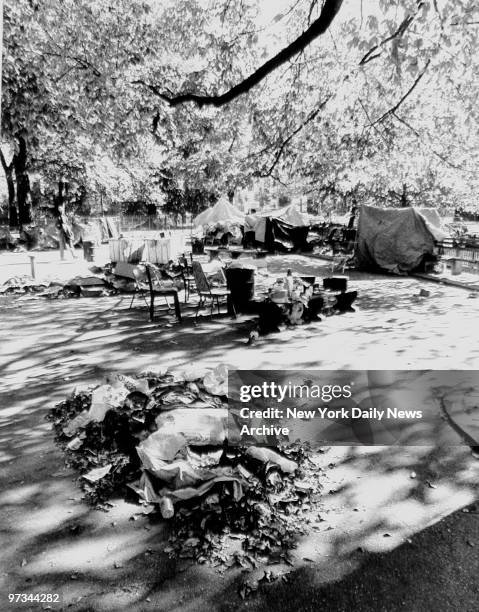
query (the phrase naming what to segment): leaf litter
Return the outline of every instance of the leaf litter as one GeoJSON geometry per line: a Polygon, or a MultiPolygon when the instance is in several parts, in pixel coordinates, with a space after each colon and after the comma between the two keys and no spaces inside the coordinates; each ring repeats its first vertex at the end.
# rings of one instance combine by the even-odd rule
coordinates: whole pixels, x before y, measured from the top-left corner
{"type": "Polygon", "coordinates": [[[75,390],[70,397],[54,407],[46,417],[53,423],[56,443],[65,451],[67,464],[80,474],[79,482],[88,502],[106,511],[111,507],[110,499],[114,494],[133,495],[149,515],[154,507],[155,514],[170,520],[173,533],[164,552],[175,559],[212,565],[222,572],[232,567],[242,568],[248,576],[239,592],[242,597],[255,590],[254,584],[263,580],[270,582],[278,577],[275,572],[264,573],[257,579],[249,575],[265,565],[292,566],[292,552],[299,536],[308,533],[317,520],[322,494],[318,466],[310,459],[312,452],[306,443],[279,444],[276,448],[256,446],[229,446],[227,432],[227,402],[224,365],[199,377],[192,374],[149,369],[134,377],[119,375],[111,377],[100,387],[75,390]]]}

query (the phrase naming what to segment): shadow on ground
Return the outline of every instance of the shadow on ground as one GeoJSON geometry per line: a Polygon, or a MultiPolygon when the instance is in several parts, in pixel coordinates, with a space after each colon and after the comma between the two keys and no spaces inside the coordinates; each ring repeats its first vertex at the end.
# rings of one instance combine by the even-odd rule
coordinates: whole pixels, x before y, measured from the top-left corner
{"type": "MultiPolygon", "coordinates": [[[[478,569],[475,549],[434,526],[408,542],[415,532],[474,500],[477,477],[465,448],[440,445],[403,448],[335,448],[315,458],[325,493],[319,516],[311,517],[311,536],[298,540],[294,572],[288,583],[279,580],[261,587],[251,600],[243,603],[236,595],[241,572],[233,570],[222,576],[210,568],[178,565],[161,552],[168,535],[168,526],[139,514],[139,507],[119,499],[108,514],[93,510],[83,503],[76,476],[65,467],[63,455],[54,447],[50,426],[43,420],[49,408],[79,385],[98,384],[109,371],[135,372],[154,363],[172,366],[226,364],[236,368],[349,369],[382,367],[386,362],[390,368],[474,368],[478,363],[478,350],[468,339],[477,319],[477,304],[462,290],[435,286],[429,299],[417,297],[421,284],[412,279],[355,275],[350,284],[360,291],[359,312],[331,318],[260,340],[256,347],[244,346],[251,324],[248,317],[203,319],[195,326],[192,309],[185,309],[186,321],[181,327],[164,311],[153,324],[140,301],[129,311],[129,297],[47,301],[42,298],[3,299],[0,305],[3,329],[8,332],[0,346],[0,505],[3,543],[2,592],[63,592],[70,610],[284,610],[363,610],[429,609],[420,603],[436,601],[435,610],[469,609],[471,592],[461,581],[478,569]],[[454,554],[466,559],[465,551],[473,559],[459,576],[454,554]],[[448,594],[456,592],[461,608],[449,607],[448,594]],[[432,584],[429,598],[425,595],[427,579],[432,584]]],[[[272,259],[272,272],[284,273],[285,267],[303,266],[302,273],[318,273],[318,265],[306,259],[272,259]]],[[[450,519],[453,528],[465,533],[464,520],[477,531],[477,515],[461,514],[450,519]]]]}

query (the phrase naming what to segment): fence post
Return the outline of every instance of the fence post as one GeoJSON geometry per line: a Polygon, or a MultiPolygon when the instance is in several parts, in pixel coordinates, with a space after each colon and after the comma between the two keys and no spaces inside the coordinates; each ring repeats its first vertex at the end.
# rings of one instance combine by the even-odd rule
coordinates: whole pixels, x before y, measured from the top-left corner
{"type": "Polygon", "coordinates": [[[35,265],[35,255],[29,255],[30,263],[31,275],[34,280],[36,278],[35,265]]]}

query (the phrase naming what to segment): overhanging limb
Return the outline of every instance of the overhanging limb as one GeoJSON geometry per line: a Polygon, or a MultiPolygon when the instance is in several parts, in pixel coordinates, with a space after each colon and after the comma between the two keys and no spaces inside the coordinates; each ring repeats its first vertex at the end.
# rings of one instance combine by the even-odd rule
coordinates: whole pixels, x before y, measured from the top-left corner
{"type": "Polygon", "coordinates": [[[171,106],[175,107],[186,102],[194,102],[200,107],[208,105],[218,107],[225,105],[250,90],[278,67],[286,62],[309,45],[314,40],[326,32],[342,6],[343,0],[325,0],[320,16],[295,40],[242,81],[221,95],[212,95],[189,93],[185,93],[175,96],[171,96],[162,92],[159,87],[141,80],[134,81],[134,84],[139,84],[145,86],[153,93],[171,106]]]}

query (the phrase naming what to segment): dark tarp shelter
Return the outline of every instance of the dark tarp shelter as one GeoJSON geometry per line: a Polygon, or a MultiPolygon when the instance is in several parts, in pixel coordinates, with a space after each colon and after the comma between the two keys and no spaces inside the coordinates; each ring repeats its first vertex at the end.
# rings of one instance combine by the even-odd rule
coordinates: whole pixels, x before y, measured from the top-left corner
{"type": "Polygon", "coordinates": [[[292,204],[280,209],[269,211],[263,211],[259,214],[247,215],[245,218],[245,240],[252,240],[264,246],[264,248],[271,252],[277,251],[286,252],[293,250],[304,250],[307,246],[307,238],[310,224],[307,216],[300,212],[294,204],[292,204]]]}
{"type": "Polygon", "coordinates": [[[276,251],[285,252],[292,250],[305,250],[307,246],[307,238],[309,230],[309,226],[297,227],[278,218],[271,218],[267,217],[266,222],[264,246],[268,251],[272,252],[276,251]]]}
{"type": "Polygon", "coordinates": [[[363,205],[360,211],[355,256],[359,269],[381,269],[396,273],[403,273],[410,272],[420,267],[424,260],[433,255],[436,241],[443,239],[446,235],[437,225],[430,222],[417,208],[390,208],[384,209],[371,206],[363,205]]]}

